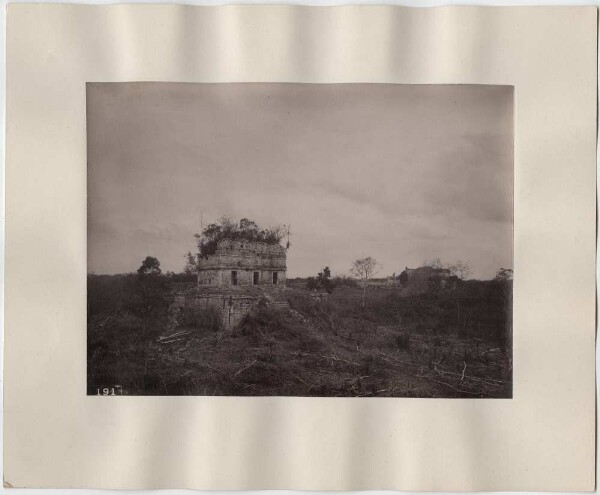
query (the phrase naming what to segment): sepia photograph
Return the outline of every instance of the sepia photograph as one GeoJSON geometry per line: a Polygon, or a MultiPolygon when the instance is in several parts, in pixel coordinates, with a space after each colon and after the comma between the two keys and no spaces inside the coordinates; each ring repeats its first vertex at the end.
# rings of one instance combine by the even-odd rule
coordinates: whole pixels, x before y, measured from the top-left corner
{"type": "Polygon", "coordinates": [[[86,84],[88,228],[87,321],[87,395],[145,395],[448,398],[512,398],[513,162],[513,86],[496,85],[454,85],[128,82],[86,84]]]}

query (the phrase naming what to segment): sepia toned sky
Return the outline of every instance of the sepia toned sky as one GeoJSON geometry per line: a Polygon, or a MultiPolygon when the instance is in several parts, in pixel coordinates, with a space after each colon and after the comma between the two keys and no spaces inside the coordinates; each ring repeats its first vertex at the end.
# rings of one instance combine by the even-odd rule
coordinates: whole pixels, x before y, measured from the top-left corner
{"type": "Polygon", "coordinates": [[[87,90],[88,173],[88,271],[98,273],[134,272],[148,254],[159,258],[162,270],[182,271],[185,251],[195,249],[194,233],[199,231],[201,214],[205,224],[221,216],[248,217],[260,225],[291,224],[292,245],[288,253],[288,277],[314,275],[326,265],[336,274],[347,274],[354,259],[373,255],[383,266],[378,276],[390,275],[437,257],[446,262],[469,261],[475,278],[491,278],[500,267],[512,268],[513,170],[513,89],[507,86],[346,84],[332,85],[239,83],[235,84],[127,83],[90,83],[87,90]]]}

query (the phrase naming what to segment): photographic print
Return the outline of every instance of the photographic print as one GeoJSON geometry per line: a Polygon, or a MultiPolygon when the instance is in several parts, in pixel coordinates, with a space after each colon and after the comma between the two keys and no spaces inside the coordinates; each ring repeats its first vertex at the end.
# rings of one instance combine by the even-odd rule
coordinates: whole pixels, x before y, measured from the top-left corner
{"type": "Polygon", "coordinates": [[[87,83],[88,211],[87,350],[87,395],[151,395],[448,398],[512,398],[513,158],[513,87],[494,85],[298,84],[278,83],[211,83],[87,83]]]}

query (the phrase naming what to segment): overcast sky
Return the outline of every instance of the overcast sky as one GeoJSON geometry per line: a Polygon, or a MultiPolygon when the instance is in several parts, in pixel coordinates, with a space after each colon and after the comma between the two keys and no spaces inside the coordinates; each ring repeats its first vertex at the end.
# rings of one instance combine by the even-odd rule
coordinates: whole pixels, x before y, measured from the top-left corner
{"type": "Polygon", "coordinates": [[[88,168],[88,270],[97,273],[134,272],[147,254],[159,258],[163,270],[182,271],[184,252],[195,249],[194,233],[199,231],[200,214],[206,223],[223,215],[253,219],[260,225],[291,224],[292,245],[288,253],[288,277],[314,275],[327,265],[337,274],[347,274],[353,259],[372,255],[382,264],[381,277],[435,258],[448,262],[462,260],[470,262],[474,278],[491,278],[500,267],[512,268],[513,176],[513,89],[507,86],[342,84],[338,85],[270,84],[93,83],[87,88],[88,168]]]}

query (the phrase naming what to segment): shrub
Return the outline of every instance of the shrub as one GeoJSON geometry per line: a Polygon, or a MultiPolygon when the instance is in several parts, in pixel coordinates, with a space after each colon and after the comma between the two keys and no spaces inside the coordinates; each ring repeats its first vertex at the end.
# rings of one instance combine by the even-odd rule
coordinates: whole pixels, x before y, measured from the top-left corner
{"type": "Polygon", "coordinates": [[[337,276],[332,279],[332,283],[334,287],[351,287],[355,288],[359,286],[358,282],[356,279],[346,276],[337,276]]]}
{"type": "Polygon", "coordinates": [[[172,282],[177,283],[190,283],[195,284],[197,281],[197,274],[195,273],[175,273],[170,277],[169,277],[172,282]]]}
{"type": "Polygon", "coordinates": [[[326,266],[322,271],[318,273],[316,277],[308,277],[306,285],[307,289],[312,291],[319,290],[323,290],[330,293],[335,289],[336,285],[334,279],[331,278],[331,273],[330,268],[326,266]]]}
{"type": "Polygon", "coordinates": [[[318,309],[317,304],[308,293],[304,294],[297,292],[288,295],[288,301],[291,308],[303,314],[308,315],[316,315],[318,309]]]}
{"type": "Polygon", "coordinates": [[[306,288],[309,290],[317,290],[319,287],[319,285],[315,277],[308,277],[306,284],[306,288]]]}
{"type": "Polygon", "coordinates": [[[375,364],[375,359],[372,354],[371,356],[370,354],[363,357],[360,368],[360,371],[362,375],[369,375],[371,372],[375,364]]]}
{"type": "Polygon", "coordinates": [[[405,350],[409,350],[411,345],[410,339],[410,335],[407,333],[403,333],[399,335],[397,335],[394,339],[394,341],[398,349],[405,350]]]}
{"type": "Polygon", "coordinates": [[[222,330],[223,326],[221,311],[214,306],[210,306],[203,308],[192,306],[187,306],[181,309],[179,320],[179,324],[184,327],[195,329],[201,331],[209,331],[216,332],[222,330]]]}
{"type": "Polygon", "coordinates": [[[200,256],[206,257],[215,253],[219,242],[224,239],[252,241],[261,242],[272,245],[280,243],[288,232],[290,230],[284,226],[277,225],[266,228],[261,228],[253,221],[246,218],[242,218],[239,223],[227,217],[221,217],[214,223],[212,223],[202,230],[201,234],[196,234],[200,251],[200,256]]]}
{"type": "Polygon", "coordinates": [[[261,333],[269,333],[283,328],[283,322],[280,313],[268,307],[259,307],[257,310],[244,316],[238,326],[238,330],[240,334],[245,336],[254,335],[261,333]]]}
{"type": "Polygon", "coordinates": [[[127,276],[117,275],[113,276],[105,275],[97,275],[89,274],[87,280],[88,318],[102,314],[108,314],[123,309],[124,295],[126,291],[127,281],[127,276]]]}

